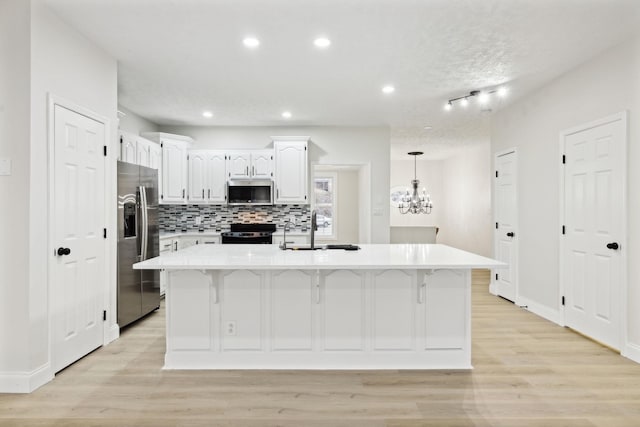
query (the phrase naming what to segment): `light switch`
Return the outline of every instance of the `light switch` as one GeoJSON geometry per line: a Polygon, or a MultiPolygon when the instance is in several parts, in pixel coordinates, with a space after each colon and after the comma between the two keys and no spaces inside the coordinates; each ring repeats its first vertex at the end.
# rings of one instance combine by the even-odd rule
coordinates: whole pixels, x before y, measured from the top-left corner
{"type": "Polygon", "coordinates": [[[11,175],[11,159],[7,158],[0,158],[0,176],[7,176],[11,175]]]}

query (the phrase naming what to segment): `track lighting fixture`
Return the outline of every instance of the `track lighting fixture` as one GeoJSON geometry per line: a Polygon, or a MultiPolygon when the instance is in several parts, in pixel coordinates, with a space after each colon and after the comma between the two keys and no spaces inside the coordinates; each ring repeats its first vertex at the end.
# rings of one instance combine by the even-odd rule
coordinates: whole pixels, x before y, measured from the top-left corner
{"type": "Polygon", "coordinates": [[[504,86],[499,87],[487,90],[473,90],[469,92],[469,94],[450,99],[447,102],[443,108],[447,111],[452,110],[454,103],[459,103],[463,107],[467,107],[469,104],[471,98],[477,97],[479,103],[484,104],[488,103],[491,95],[495,94],[500,97],[506,96],[507,90],[504,86]]]}

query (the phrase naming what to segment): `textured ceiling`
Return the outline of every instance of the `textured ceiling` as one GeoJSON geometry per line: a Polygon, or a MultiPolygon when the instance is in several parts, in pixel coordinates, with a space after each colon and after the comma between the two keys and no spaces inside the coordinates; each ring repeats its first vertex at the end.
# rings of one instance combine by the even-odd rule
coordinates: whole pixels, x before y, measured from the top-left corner
{"type": "Polygon", "coordinates": [[[314,125],[391,126],[393,151],[404,152],[404,147],[428,147],[434,159],[480,139],[486,139],[490,114],[472,105],[466,113],[442,111],[446,99],[505,83],[511,89],[507,103],[521,96],[607,48],[631,36],[640,22],[640,0],[230,0],[45,0],[58,15],[119,60],[119,100],[122,105],[158,124],[218,126],[314,125]],[[241,44],[244,36],[251,34],[262,40],[259,49],[249,51],[241,44]],[[317,50],[311,42],[317,35],[326,35],[333,43],[328,50],[317,50]],[[390,97],[381,93],[381,87],[389,82],[397,88],[390,97]],[[289,109],[294,116],[285,122],[280,113],[289,109]],[[205,108],[215,113],[211,120],[200,115],[205,108]],[[422,131],[425,124],[435,127],[431,132],[422,131]]]}

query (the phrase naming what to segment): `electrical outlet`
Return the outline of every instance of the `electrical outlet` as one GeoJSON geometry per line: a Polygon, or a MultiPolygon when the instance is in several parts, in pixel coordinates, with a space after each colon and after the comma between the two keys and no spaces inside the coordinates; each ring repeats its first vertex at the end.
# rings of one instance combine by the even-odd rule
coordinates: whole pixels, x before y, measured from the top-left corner
{"type": "Polygon", "coordinates": [[[236,334],[236,322],[234,321],[226,321],[225,324],[225,335],[230,336],[235,336],[236,334]]]}
{"type": "Polygon", "coordinates": [[[202,217],[200,216],[196,216],[195,219],[195,223],[196,225],[200,225],[202,222],[202,217]]]}

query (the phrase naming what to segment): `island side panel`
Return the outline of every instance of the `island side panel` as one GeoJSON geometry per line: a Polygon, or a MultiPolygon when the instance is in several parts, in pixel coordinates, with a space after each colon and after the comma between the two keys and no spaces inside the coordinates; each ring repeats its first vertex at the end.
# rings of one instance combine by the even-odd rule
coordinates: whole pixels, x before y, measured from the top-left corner
{"type": "Polygon", "coordinates": [[[470,312],[470,270],[346,270],[289,269],[285,270],[211,270],[171,271],[167,296],[167,353],[164,365],[168,369],[471,369],[470,312]]]}

